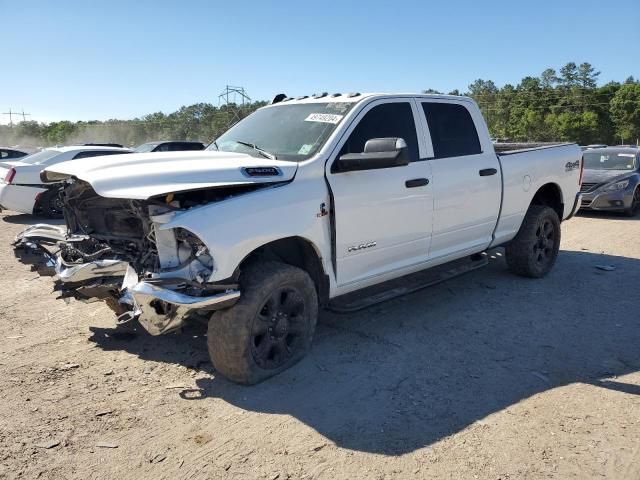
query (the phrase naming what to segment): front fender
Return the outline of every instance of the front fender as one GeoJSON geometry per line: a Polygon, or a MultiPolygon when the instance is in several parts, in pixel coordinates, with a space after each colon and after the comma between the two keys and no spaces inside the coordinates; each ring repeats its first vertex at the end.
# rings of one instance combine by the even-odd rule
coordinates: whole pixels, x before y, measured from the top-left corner
{"type": "Polygon", "coordinates": [[[199,237],[207,246],[214,260],[214,270],[209,281],[214,282],[230,278],[243,259],[259,247],[276,240],[294,236],[302,237],[313,244],[321,255],[325,271],[330,271],[330,231],[329,216],[325,213],[329,203],[328,192],[322,179],[312,178],[298,178],[292,182],[281,186],[259,190],[176,214],[169,222],[161,226],[162,230],[178,228],[185,228],[199,237]]]}

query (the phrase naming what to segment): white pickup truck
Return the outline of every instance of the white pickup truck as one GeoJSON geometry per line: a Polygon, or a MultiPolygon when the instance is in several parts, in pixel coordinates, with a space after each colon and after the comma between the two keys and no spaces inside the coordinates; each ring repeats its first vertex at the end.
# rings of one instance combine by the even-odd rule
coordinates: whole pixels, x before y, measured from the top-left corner
{"type": "Polygon", "coordinates": [[[581,149],[571,144],[496,154],[479,109],[472,99],[456,96],[368,94],[323,94],[292,99],[281,95],[228,130],[204,151],[117,155],[89,161],[69,161],[45,169],[42,182],[68,182],[64,195],[66,228],[36,224],[17,237],[16,252],[28,261],[54,268],[60,297],[87,301],[104,300],[117,314],[119,323],[138,321],[153,335],[175,331],[188,319],[208,320],[208,347],[215,369],[233,381],[251,385],[285,369],[301,359],[310,348],[320,306],[348,312],[486,264],[486,249],[505,245],[507,265],[515,274],[542,278],[554,265],[560,244],[560,222],[571,217],[580,205],[581,149]]]}

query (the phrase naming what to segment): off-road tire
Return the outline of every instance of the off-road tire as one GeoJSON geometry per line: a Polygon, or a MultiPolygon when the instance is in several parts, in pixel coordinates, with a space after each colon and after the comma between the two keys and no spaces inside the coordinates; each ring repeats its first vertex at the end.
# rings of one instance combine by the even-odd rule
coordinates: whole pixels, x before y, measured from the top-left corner
{"type": "Polygon", "coordinates": [[[247,385],[255,384],[279,373],[297,363],[310,349],[318,315],[318,299],[314,283],[305,271],[287,264],[269,261],[256,263],[245,268],[239,279],[241,295],[237,303],[231,308],[213,313],[209,321],[207,342],[210,357],[217,372],[234,382],[247,385]],[[290,313],[282,313],[292,306],[290,313]]]}
{"type": "Polygon", "coordinates": [[[533,278],[540,278],[546,275],[552,268],[555,263],[558,254],[561,234],[560,227],[560,221],[556,212],[551,207],[536,205],[531,205],[526,214],[522,225],[517,235],[506,247],[506,261],[511,272],[523,276],[533,278]]]}

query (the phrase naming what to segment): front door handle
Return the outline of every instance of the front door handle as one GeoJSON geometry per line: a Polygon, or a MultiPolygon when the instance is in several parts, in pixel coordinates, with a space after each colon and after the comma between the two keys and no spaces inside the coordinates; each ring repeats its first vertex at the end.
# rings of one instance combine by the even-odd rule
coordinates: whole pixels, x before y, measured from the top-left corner
{"type": "Polygon", "coordinates": [[[419,178],[415,179],[407,180],[405,183],[406,188],[413,188],[418,187],[425,186],[429,184],[429,180],[426,178],[419,178]]]}
{"type": "Polygon", "coordinates": [[[483,169],[479,171],[479,175],[482,176],[489,176],[494,175],[497,173],[497,169],[493,168],[486,168],[488,169],[483,169]]]}

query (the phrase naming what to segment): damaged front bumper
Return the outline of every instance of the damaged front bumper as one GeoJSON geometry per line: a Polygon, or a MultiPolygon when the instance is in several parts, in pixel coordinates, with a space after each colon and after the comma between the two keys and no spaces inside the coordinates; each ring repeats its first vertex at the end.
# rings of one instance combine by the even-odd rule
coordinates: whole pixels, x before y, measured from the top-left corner
{"type": "Polygon", "coordinates": [[[123,282],[123,296],[122,301],[131,305],[133,308],[120,317],[120,321],[127,321],[136,318],[151,335],[159,335],[170,332],[179,328],[183,325],[186,318],[193,312],[209,312],[230,307],[237,302],[241,293],[237,290],[229,290],[205,296],[191,296],[163,286],[161,282],[147,281],[139,281],[136,273],[130,266],[123,282]]]}
{"type": "Polygon", "coordinates": [[[140,280],[135,270],[126,261],[105,259],[70,265],[65,263],[59,253],[54,253],[44,247],[81,239],[69,237],[63,227],[40,224],[28,228],[16,237],[14,245],[16,255],[22,262],[32,264],[32,269],[43,275],[54,275],[57,279],[55,289],[63,299],[74,298],[86,302],[104,300],[118,315],[118,324],[136,320],[152,335],[159,335],[171,332],[181,327],[189,316],[203,314],[230,307],[240,298],[240,290],[212,285],[200,289],[187,288],[186,282],[159,278],[152,278],[140,280]]]}

